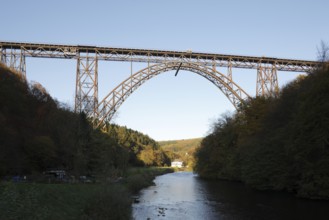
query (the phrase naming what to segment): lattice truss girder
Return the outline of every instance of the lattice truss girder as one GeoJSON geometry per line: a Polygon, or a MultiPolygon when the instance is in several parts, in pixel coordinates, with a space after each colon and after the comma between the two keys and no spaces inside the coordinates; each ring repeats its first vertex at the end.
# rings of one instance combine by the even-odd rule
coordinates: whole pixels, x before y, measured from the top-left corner
{"type": "Polygon", "coordinates": [[[264,66],[260,65],[258,68],[257,73],[256,92],[256,96],[270,96],[274,97],[278,95],[279,91],[277,75],[277,71],[275,66],[264,66]]]}
{"type": "Polygon", "coordinates": [[[25,54],[23,50],[15,49],[6,49],[2,47],[0,47],[0,62],[4,64],[8,67],[12,69],[21,74],[22,78],[26,79],[26,63],[25,54]]]}
{"type": "Polygon", "coordinates": [[[127,98],[134,91],[145,82],[151,78],[163,72],[179,69],[186,70],[197,73],[210,81],[220,89],[227,97],[235,107],[239,106],[241,102],[243,102],[250,97],[245,91],[236,84],[229,78],[216,70],[216,69],[208,67],[199,63],[192,63],[188,62],[184,63],[176,62],[167,62],[165,63],[152,65],[134,74],[128,78],[110,92],[99,104],[98,108],[98,112],[94,118],[94,126],[99,127],[105,121],[110,121],[117,110],[120,106],[127,98]]]}
{"type": "Polygon", "coordinates": [[[22,45],[21,50],[27,55],[25,56],[35,57],[54,58],[73,58],[77,59],[81,57],[86,57],[84,58],[88,57],[80,54],[79,55],[79,51],[77,47],[71,46],[60,46],[48,48],[43,46],[39,46],[35,48],[32,49],[22,45]]]}
{"type": "Polygon", "coordinates": [[[89,117],[94,117],[97,111],[98,101],[98,61],[97,57],[92,57],[89,56],[85,57],[79,57],[77,61],[76,87],[75,106],[75,112],[85,112],[89,117]]]}
{"type": "MultiPolygon", "coordinates": [[[[102,60],[140,62],[160,63],[167,62],[186,62],[201,63],[204,65],[213,66],[214,62],[217,67],[241,68],[252,69],[257,69],[259,64],[259,59],[254,59],[256,60],[245,58],[241,58],[237,59],[233,57],[229,58],[222,59],[215,56],[215,57],[204,58],[201,56],[194,58],[187,55],[183,55],[175,57],[169,56],[165,54],[162,56],[158,56],[149,52],[149,56],[139,55],[134,53],[126,54],[121,54],[116,52],[109,54],[103,54],[99,52],[99,58],[102,60]]],[[[278,60],[275,65],[276,65],[277,70],[282,71],[286,71],[309,72],[313,70],[314,66],[292,61],[287,63],[283,59],[282,61],[278,60]]]]}
{"type": "Polygon", "coordinates": [[[229,63],[234,68],[248,68],[257,69],[260,62],[262,65],[275,65],[278,71],[286,71],[309,72],[313,70],[320,63],[313,61],[288,59],[284,59],[269,57],[257,57],[249,56],[229,55],[221,54],[203,53],[188,51],[175,51],[153,50],[143,49],[121,48],[101,47],[82,45],[66,45],[44,44],[9,42],[0,42],[0,47],[7,49],[22,50],[26,57],[64,58],[75,59],[84,56],[82,53],[95,55],[100,60],[122,61],[135,62],[148,62],[152,63],[175,62],[196,62],[211,66],[215,62],[218,67],[228,67],[229,63]]]}

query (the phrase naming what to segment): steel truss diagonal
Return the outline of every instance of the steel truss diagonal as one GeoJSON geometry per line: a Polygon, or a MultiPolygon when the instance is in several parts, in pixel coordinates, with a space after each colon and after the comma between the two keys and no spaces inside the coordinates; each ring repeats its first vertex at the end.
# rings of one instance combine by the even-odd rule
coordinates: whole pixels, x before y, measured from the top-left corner
{"type": "Polygon", "coordinates": [[[250,97],[246,92],[225,75],[219,72],[214,69],[198,63],[194,63],[166,62],[167,63],[157,64],[153,65],[139,71],[128,78],[110,92],[99,104],[98,109],[98,113],[94,119],[94,125],[96,128],[104,125],[104,121],[110,121],[117,110],[124,101],[139,87],[145,82],[161,73],[180,68],[182,70],[187,70],[198,74],[203,77],[207,79],[219,88],[236,108],[247,99],[250,97]]]}

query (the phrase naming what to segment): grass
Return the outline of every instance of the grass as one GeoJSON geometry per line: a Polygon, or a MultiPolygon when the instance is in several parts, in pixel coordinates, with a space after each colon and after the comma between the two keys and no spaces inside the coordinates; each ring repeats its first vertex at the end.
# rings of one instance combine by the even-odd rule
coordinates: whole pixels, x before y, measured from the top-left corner
{"type": "Polygon", "coordinates": [[[105,219],[130,219],[131,215],[131,206],[132,202],[131,195],[143,188],[153,184],[153,180],[155,176],[174,171],[172,169],[150,168],[132,168],[127,171],[126,175],[120,183],[75,184],[53,184],[31,183],[20,183],[4,182],[0,183],[0,220],[4,219],[8,220],[15,219],[50,219],[105,219]]]}

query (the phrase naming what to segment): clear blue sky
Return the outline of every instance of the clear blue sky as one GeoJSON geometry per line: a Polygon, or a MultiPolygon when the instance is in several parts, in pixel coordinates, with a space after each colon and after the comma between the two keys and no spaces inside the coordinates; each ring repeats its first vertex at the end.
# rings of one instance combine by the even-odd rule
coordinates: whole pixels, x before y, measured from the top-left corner
{"type": "MultiPolygon", "coordinates": [[[[1,11],[0,16],[1,24],[0,41],[19,41],[43,43],[73,44],[102,46],[173,50],[188,50],[239,55],[249,55],[299,59],[316,60],[317,48],[321,40],[329,43],[329,0],[312,0],[242,1],[198,0],[109,0],[105,1],[65,0],[48,1],[42,0],[0,0],[1,11]]],[[[222,114],[228,111],[234,111],[233,107],[223,94],[207,80],[193,73],[181,71],[176,78],[173,72],[164,73],[147,82],[126,100],[121,107],[114,122],[145,133],[157,140],[180,139],[199,137],[206,135],[212,122],[222,114]]],[[[29,58],[27,62],[27,76],[29,80],[37,81],[44,85],[51,95],[60,101],[73,105],[75,88],[76,61],[72,60],[64,60],[29,58]]],[[[119,83],[130,75],[130,63],[99,62],[99,98],[101,99],[119,83]]],[[[256,70],[233,69],[233,79],[251,95],[255,95],[256,77],[256,70]]],[[[279,84],[282,85],[296,77],[296,73],[279,72],[279,84]]],[[[145,64],[133,64],[133,70],[138,72],[145,64]]]]}

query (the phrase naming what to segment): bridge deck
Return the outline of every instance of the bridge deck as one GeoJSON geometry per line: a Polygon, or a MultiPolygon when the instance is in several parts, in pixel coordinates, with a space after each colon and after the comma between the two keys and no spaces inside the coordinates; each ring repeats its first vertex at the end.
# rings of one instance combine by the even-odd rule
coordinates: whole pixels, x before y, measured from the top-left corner
{"type": "Polygon", "coordinates": [[[278,70],[287,71],[307,72],[318,66],[320,62],[304,60],[285,59],[270,57],[265,57],[245,56],[209,53],[203,53],[188,51],[177,51],[155,50],[141,49],[123,48],[101,47],[86,45],[69,45],[26,43],[14,42],[0,42],[0,49],[5,50],[16,50],[23,51],[24,55],[28,57],[62,58],[73,59],[78,57],[95,56],[100,60],[126,61],[158,63],[168,61],[189,62],[200,62],[206,65],[227,66],[231,66],[237,68],[245,68],[256,69],[260,65],[272,65],[278,70]]]}

